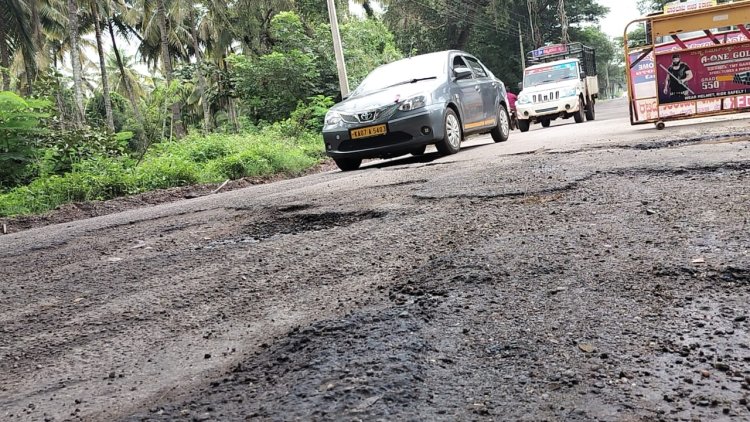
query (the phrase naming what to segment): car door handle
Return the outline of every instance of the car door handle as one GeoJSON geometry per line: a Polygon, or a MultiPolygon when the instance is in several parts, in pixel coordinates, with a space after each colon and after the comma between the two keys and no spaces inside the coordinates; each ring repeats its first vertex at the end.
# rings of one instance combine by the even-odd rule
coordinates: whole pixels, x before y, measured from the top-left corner
{"type": "Polygon", "coordinates": [[[475,91],[479,92],[481,90],[479,86],[478,85],[474,87],[475,91]]]}

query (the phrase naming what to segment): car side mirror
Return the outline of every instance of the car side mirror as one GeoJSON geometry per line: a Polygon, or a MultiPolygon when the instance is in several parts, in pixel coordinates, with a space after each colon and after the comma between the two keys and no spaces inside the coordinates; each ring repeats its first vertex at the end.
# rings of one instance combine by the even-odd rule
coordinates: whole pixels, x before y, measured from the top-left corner
{"type": "Polygon", "coordinates": [[[455,76],[456,80],[459,80],[466,79],[472,76],[472,72],[469,68],[463,67],[457,67],[453,69],[454,78],[455,76]]]}
{"type": "Polygon", "coordinates": [[[586,78],[586,73],[582,71],[580,73],[580,79],[583,80],[586,78]]]}
{"type": "Polygon", "coordinates": [[[518,84],[518,88],[519,92],[523,90],[523,82],[519,82],[518,84]]]}

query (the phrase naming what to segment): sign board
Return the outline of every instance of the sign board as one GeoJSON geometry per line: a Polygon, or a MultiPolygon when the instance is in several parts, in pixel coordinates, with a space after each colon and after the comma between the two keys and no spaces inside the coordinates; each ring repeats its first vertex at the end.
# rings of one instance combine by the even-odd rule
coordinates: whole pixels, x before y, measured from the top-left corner
{"type": "Polygon", "coordinates": [[[690,1],[681,2],[677,1],[669,3],[664,6],[664,13],[666,14],[677,13],[701,9],[716,6],[718,2],[715,0],[688,0],[690,1]]]}
{"type": "Polygon", "coordinates": [[[545,46],[538,49],[532,51],[532,57],[539,57],[547,55],[556,54],[563,54],[568,52],[568,46],[565,44],[557,44],[555,45],[545,46]]]}
{"type": "Polygon", "coordinates": [[[656,61],[656,75],[659,92],[659,104],[706,99],[745,94],[750,94],[750,44],[744,43],[732,45],[718,46],[714,48],[692,50],[676,53],[657,54],[656,61]]]}

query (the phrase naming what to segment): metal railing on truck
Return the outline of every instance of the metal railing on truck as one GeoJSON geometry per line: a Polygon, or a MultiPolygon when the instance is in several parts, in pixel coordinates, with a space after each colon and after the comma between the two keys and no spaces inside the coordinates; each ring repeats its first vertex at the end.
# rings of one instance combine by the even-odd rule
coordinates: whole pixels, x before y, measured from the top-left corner
{"type": "Polygon", "coordinates": [[[663,129],[666,121],[686,119],[750,111],[750,2],[746,1],[716,5],[715,0],[694,0],[666,6],[663,13],[646,16],[631,22],[625,28],[624,41],[630,116],[631,125],[654,123],[658,129],[663,129]],[[629,39],[630,27],[639,22],[646,41],[636,45],[629,39]]]}
{"type": "Polygon", "coordinates": [[[528,52],[526,61],[528,65],[532,65],[573,58],[577,58],[588,76],[597,76],[596,59],[595,50],[578,42],[562,44],[547,46],[528,52]]]}

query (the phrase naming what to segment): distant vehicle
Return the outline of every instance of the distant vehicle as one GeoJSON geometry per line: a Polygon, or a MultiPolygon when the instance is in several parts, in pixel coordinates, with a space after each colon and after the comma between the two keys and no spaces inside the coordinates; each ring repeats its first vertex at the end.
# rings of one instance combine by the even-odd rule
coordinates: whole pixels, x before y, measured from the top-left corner
{"type": "Polygon", "coordinates": [[[543,47],[529,53],[529,61],[532,65],[524,69],[524,79],[520,86],[522,90],[516,103],[518,126],[522,132],[527,132],[533,123],[541,123],[543,127],[549,127],[552,120],[560,118],[566,119],[573,117],[576,123],[595,119],[595,103],[598,96],[598,82],[594,49],[578,43],[570,43],[543,47]]]}
{"type": "Polygon", "coordinates": [[[465,136],[480,133],[490,133],[496,142],[507,141],[510,131],[510,122],[505,84],[498,79],[475,57],[462,51],[446,51],[412,57],[381,66],[372,71],[347,99],[331,108],[325,118],[323,133],[326,152],[343,171],[357,170],[364,158],[386,158],[407,154],[422,155],[428,145],[434,144],[440,153],[447,155],[457,153],[465,136]]]}

